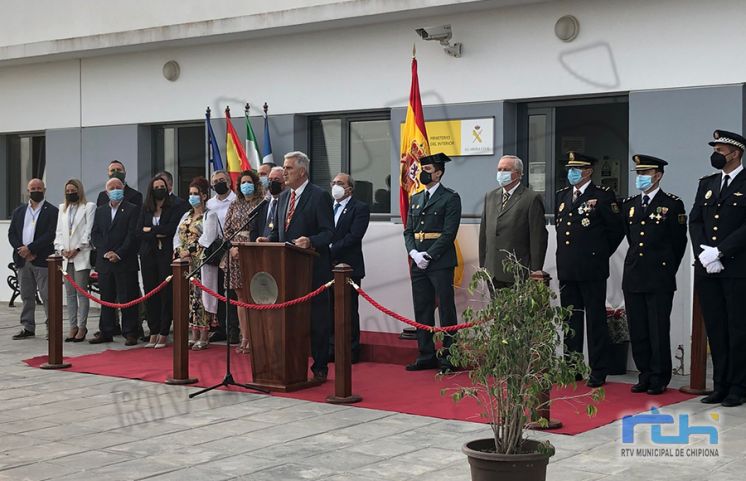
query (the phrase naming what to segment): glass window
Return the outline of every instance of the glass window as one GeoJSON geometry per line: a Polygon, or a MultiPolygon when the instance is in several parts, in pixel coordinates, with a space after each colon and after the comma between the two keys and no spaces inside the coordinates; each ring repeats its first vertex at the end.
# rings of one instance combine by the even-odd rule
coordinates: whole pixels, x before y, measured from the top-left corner
{"type": "Polygon", "coordinates": [[[40,178],[46,182],[45,175],[46,154],[45,145],[45,136],[37,134],[20,134],[6,136],[7,154],[7,167],[6,172],[7,176],[6,207],[5,218],[9,218],[13,210],[23,202],[27,202],[27,185],[31,178],[40,178]]]}
{"type": "Polygon", "coordinates": [[[186,198],[188,190],[188,186],[193,178],[205,175],[206,158],[205,129],[204,123],[193,125],[165,126],[153,126],[153,146],[154,152],[153,175],[162,170],[170,172],[174,177],[174,194],[186,198]]]}
{"type": "Polygon", "coordinates": [[[343,137],[342,132],[342,119],[313,119],[311,122],[311,149],[310,153],[311,165],[311,178],[314,183],[323,188],[330,189],[329,185],[334,176],[342,170],[342,154],[343,150],[342,141],[343,137]]]}

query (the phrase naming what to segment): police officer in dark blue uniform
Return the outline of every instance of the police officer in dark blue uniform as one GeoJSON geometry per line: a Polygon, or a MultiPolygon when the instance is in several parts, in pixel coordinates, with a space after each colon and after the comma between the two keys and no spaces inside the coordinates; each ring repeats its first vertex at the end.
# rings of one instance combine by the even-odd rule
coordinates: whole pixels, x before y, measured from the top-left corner
{"type": "Polygon", "coordinates": [[[725,407],[742,405],[746,397],[746,175],[743,171],[742,159],[746,144],[744,137],[735,133],[716,129],[713,142],[708,143],[715,149],[711,156],[711,165],[719,171],[701,178],[690,217],[689,230],[696,259],[695,266],[695,287],[698,291],[713,363],[714,392],[702,399],[703,403],[711,404],[720,403],[725,407]]]}
{"type": "Polygon", "coordinates": [[[642,193],[624,200],[622,207],[625,231],[629,246],[625,260],[622,286],[627,314],[633,358],[639,372],[638,383],[631,387],[631,392],[658,395],[663,393],[671,379],[672,369],[670,346],[670,317],[676,284],[675,277],[686,249],[687,241],[687,223],[684,205],[679,197],[661,190],[660,183],[664,173],[665,160],[647,155],[635,155],[636,187],[642,193]]]}
{"type": "MultiPolygon", "coordinates": [[[[452,159],[441,153],[419,159],[422,169],[419,180],[425,189],[411,197],[404,237],[406,248],[412,260],[410,269],[415,317],[417,322],[430,326],[435,324],[434,313],[437,300],[442,327],[456,324],[457,314],[455,306],[453,282],[457,256],[454,243],[459,229],[461,216],[461,200],[459,194],[440,183],[445,171],[445,164],[452,159]]],[[[447,355],[437,359],[432,332],[417,329],[419,355],[415,361],[405,367],[410,371],[440,368],[442,372],[448,372],[451,368],[447,355]]],[[[443,343],[446,349],[450,346],[452,338],[447,335],[443,343]]]]}
{"type": "Polygon", "coordinates": [[[565,352],[583,352],[584,328],[584,316],[588,332],[589,360],[591,372],[587,384],[590,388],[604,385],[609,366],[607,358],[610,341],[606,323],[606,281],[609,275],[609,258],[614,253],[624,236],[624,228],[614,192],[607,187],[598,187],[592,181],[593,166],[597,160],[591,156],[568,151],[566,164],[568,181],[572,185],[557,192],[555,202],[555,216],[557,235],[557,270],[560,287],[560,299],[563,307],[573,306],[573,312],[568,322],[572,332],[565,340],[565,352]]]}

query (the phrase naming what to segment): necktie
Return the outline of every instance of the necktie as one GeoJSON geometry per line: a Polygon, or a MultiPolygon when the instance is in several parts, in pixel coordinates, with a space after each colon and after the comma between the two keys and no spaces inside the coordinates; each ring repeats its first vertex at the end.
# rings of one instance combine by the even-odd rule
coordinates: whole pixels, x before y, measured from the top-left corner
{"type": "Polygon", "coordinates": [[[341,204],[339,203],[335,203],[334,208],[334,214],[335,218],[338,211],[341,206],[341,204]]]}
{"type": "Polygon", "coordinates": [[[269,236],[271,232],[274,227],[274,220],[276,209],[277,202],[276,199],[272,198],[269,209],[268,214],[267,220],[265,224],[264,235],[265,237],[269,236]]]}
{"type": "Polygon", "coordinates": [[[581,191],[577,189],[575,189],[573,195],[573,203],[575,203],[577,201],[581,194],[581,191]]]}
{"type": "Polygon", "coordinates": [[[726,190],[729,184],[729,179],[730,179],[729,175],[725,175],[723,179],[723,183],[720,192],[721,194],[726,190]]]}
{"type": "Polygon", "coordinates": [[[503,194],[502,201],[501,209],[504,209],[510,197],[510,195],[506,190],[503,194]]]}
{"type": "Polygon", "coordinates": [[[642,201],[642,210],[644,214],[645,212],[646,214],[650,199],[648,195],[644,195],[642,201]]]}
{"type": "Polygon", "coordinates": [[[295,206],[296,195],[296,191],[293,190],[291,193],[289,204],[287,211],[287,215],[286,219],[285,228],[287,230],[294,214],[295,206]]]}
{"type": "Polygon", "coordinates": [[[430,195],[430,192],[426,190],[425,193],[424,197],[424,201],[423,208],[428,203],[430,195]]]}

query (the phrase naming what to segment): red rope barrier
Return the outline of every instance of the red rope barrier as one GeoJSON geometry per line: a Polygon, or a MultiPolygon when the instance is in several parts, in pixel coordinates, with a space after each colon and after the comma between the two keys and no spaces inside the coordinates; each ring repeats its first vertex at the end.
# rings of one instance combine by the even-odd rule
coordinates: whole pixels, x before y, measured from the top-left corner
{"type": "Polygon", "coordinates": [[[374,307],[383,313],[415,328],[433,332],[454,332],[464,328],[468,328],[474,326],[474,323],[466,323],[453,325],[444,327],[440,327],[425,325],[409,319],[386,308],[374,300],[359,286],[351,280],[348,281],[360,295],[374,307]]]}
{"type": "Polygon", "coordinates": [[[70,284],[77,291],[92,301],[105,307],[117,309],[127,309],[145,301],[162,290],[164,288],[171,282],[172,276],[168,276],[164,281],[142,297],[133,300],[126,303],[114,303],[102,300],[94,296],[75,282],[71,276],[65,272],[63,272],[63,276],[70,284]]]}
{"type": "MultiPolygon", "coordinates": [[[[245,303],[231,299],[230,303],[238,307],[254,310],[272,310],[281,309],[305,302],[319,295],[330,287],[334,281],[330,281],[304,296],[277,304],[257,304],[245,303]]],[[[197,278],[193,278],[189,281],[198,288],[221,302],[225,302],[225,297],[205,286],[197,278]]]]}

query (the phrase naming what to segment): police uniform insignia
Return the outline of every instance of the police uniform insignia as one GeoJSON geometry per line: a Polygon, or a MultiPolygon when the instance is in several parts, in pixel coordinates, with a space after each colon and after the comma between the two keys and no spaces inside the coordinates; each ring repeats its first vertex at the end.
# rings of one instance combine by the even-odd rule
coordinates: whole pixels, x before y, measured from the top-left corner
{"type": "Polygon", "coordinates": [[[273,222],[270,222],[268,226],[270,230],[274,228],[274,226],[273,222]]]}
{"type": "Polygon", "coordinates": [[[732,195],[736,196],[740,196],[739,197],[743,195],[741,192],[737,192],[732,195]]]}
{"type": "Polygon", "coordinates": [[[679,214],[678,217],[678,222],[683,225],[687,223],[687,215],[685,214],[679,214]]]}
{"type": "Polygon", "coordinates": [[[620,210],[618,204],[615,202],[611,204],[611,208],[612,212],[616,214],[620,213],[620,210]]]}
{"type": "Polygon", "coordinates": [[[570,161],[574,161],[575,159],[575,157],[574,152],[569,152],[568,157],[568,158],[570,161]]]}
{"type": "Polygon", "coordinates": [[[582,219],[581,223],[583,227],[586,227],[590,225],[590,221],[589,218],[586,217],[582,219]]]}
{"type": "Polygon", "coordinates": [[[629,209],[629,217],[632,218],[634,216],[635,210],[634,206],[629,209]]]}
{"type": "Polygon", "coordinates": [[[708,190],[705,195],[705,199],[710,199],[712,196],[712,190],[708,190]]]}
{"type": "Polygon", "coordinates": [[[564,202],[560,204],[559,208],[559,212],[562,212],[564,210],[565,204],[564,202]]]}

